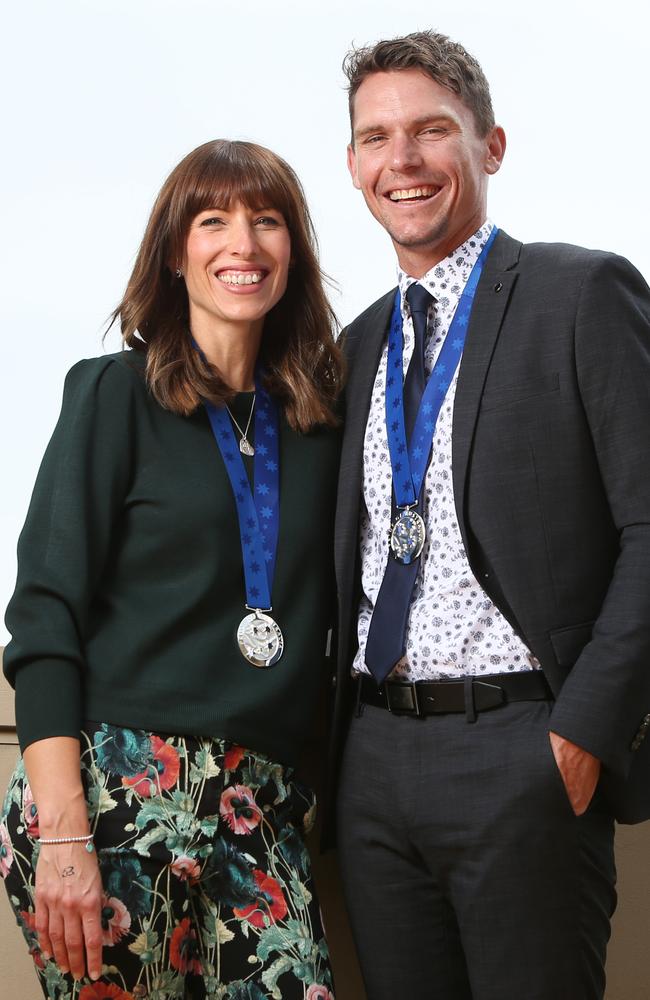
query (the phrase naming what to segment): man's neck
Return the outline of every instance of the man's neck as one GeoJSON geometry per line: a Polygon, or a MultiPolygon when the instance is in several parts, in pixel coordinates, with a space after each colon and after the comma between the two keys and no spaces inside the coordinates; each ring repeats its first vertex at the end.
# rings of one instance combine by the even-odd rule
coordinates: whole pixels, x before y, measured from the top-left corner
{"type": "Polygon", "coordinates": [[[453,254],[487,222],[487,218],[484,213],[477,225],[475,218],[462,230],[456,233],[448,239],[436,243],[435,247],[407,247],[394,244],[398,259],[399,267],[412,278],[420,279],[434,267],[446,258],[453,254]]]}

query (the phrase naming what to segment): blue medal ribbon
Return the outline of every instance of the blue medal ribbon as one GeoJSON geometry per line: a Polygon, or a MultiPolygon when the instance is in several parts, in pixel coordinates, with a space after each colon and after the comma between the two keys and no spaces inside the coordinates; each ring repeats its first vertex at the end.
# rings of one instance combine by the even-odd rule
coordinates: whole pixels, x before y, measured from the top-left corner
{"type": "Polygon", "coordinates": [[[487,254],[498,232],[495,226],[471,272],[455,312],[443,345],[426,385],[419,408],[411,439],[407,447],[403,392],[403,333],[400,291],[396,293],[389,334],[385,397],[385,416],[396,504],[398,508],[413,507],[418,501],[431,451],[433,435],[440,410],[461,358],[476,290],[487,254]]]}
{"type": "Polygon", "coordinates": [[[225,464],[232,488],[238,515],[246,590],[246,604],[251,609],[272,610],[271,597],[277,551],[279,528],[279,416],[276,404],[263,387],[260,378],[256,375],[254,482],[253,494],[228,413],[225,407],[218,408],[208,402],[204,402],[214,436],[225,464]]]}

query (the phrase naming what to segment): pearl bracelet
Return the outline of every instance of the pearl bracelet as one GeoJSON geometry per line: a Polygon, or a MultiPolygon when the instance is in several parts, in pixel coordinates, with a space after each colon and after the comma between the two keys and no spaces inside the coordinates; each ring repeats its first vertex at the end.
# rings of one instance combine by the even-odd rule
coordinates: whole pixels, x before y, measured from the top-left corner
{"type": "Polygon", "coordinates": [[[92,853],[94,849],[93,840],[93,834],[88,835],[50,838],[39,838],[40,844],[49,845],[72,843],[85,843],[85,849],[90,853],[92,853]]]}

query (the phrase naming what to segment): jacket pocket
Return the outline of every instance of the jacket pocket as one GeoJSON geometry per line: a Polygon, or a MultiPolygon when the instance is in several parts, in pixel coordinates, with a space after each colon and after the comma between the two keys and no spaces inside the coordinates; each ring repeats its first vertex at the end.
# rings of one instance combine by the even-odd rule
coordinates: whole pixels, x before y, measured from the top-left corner
{"type": "Polygon", "coordinates": [[[588,622],[549,631],[549,637],[557,663],[564,667],[571,667],[575,662],[586,644],[590,641],[595,621],[588,622]]]}
{"type": "Polygon", "coordinates": [[[516,383],[505,385],[501,387],[491,386],[484,391],[481,402],[481,412],[500,409],[541,396],[545,396],[559,391],[559,374],[555,372],[538,378],[523,380],[516,383]]]}

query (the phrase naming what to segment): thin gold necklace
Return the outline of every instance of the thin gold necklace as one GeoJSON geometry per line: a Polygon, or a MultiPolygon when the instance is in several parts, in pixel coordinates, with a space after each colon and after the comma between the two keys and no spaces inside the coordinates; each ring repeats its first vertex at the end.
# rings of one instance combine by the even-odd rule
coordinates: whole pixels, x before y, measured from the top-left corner
{"type": "Polygon", "coordinates": [[[242,429],[232,413],[227,403],[226,408],[234,425],[237,429],[240,435],[239,448],[241,453],[248,456],[253,456],[255,453],[254,446],[248,440],[247,436],[250,426],[254,410],[256,398],[256,394],[254,393],[252,403],[245,430],[242,429]]]}

